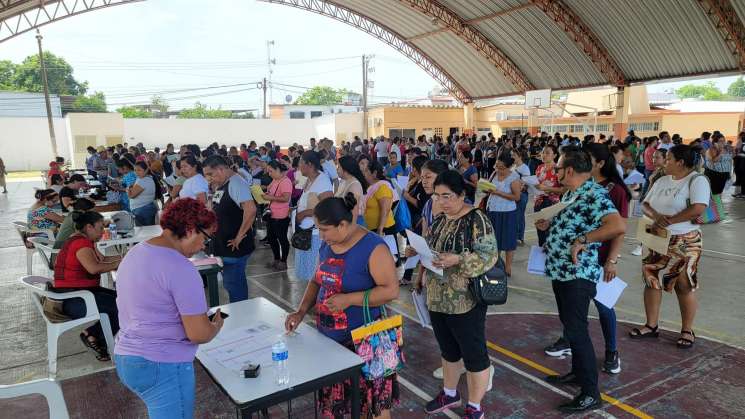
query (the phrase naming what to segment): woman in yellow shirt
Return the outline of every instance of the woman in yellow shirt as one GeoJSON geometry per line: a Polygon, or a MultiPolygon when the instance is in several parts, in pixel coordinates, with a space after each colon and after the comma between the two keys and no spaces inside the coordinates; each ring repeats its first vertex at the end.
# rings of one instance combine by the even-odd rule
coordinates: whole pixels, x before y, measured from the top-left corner
{"type": "Polygon", "coordinates": [[[362,172],[369,185],[367,192],[363,200],[363,206],[364,210],[363,214],[366,225],[369,230],[376,232],[382,236],[386,234],[395,234],[394,228],[395,224],[392,209],[394,198],[394,192],[390,183],[386,180],[383,167],[376,161],[370,161],[367,167],[362,168],[362,172]]]}

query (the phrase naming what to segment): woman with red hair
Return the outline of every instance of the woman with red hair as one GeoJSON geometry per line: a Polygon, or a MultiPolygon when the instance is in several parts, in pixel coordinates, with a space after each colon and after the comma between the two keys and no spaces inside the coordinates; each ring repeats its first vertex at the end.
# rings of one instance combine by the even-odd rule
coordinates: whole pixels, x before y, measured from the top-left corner
{"type": "Polygon", "coordinates": [[[160,222],[163,231],[160,236],[138,244],[129,251],[119,266],[117,284],[120,329],[115,349],[115,362],[118,376],[122,382],[145,402],[150,418],[193,417],[195,393],[195,379],[193,361],[199,344],[211,341],[221,329],[223,321],[219,313],[210,320],[201,277],[188,258],[202,250],[212,238],[209,233],[218,227],[215,213],[207,209],[203,203],[191,198],[183,198],[169,205],[162,214],[160,222]]]}

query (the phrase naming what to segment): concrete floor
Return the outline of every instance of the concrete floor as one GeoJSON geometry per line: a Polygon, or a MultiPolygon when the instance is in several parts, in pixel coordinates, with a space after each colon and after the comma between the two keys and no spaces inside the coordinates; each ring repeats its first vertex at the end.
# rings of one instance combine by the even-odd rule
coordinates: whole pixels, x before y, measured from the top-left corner
{"type": "MultiPolygon", "coordinates": [[[[619,344],[624,370],[618,377],[601,376],[601,388],[641,412],[658,417],[695,417],[704,412],[721,417],[736,417],[745,397],[745,382],[721,371],[742,371],[745,342],[745,291],[742,284],[745,279],[745,201],[724,199],[732,222],[704,227],[704,252],[699,273],[701,288],[697,293],[700,305],[694,329],[702,342],[685,354],[674,346],[674,334],[668,334],[646,352],[624,337],[629,325],[619,324],[619,344]],[[645,392],[673,379],[680,386],[688,387],[695,382],[700,384],[696,391],[710,390],[692,402],[679,394],[680,388],[652,397],[638,396],[645,392]],[[651,359],[682,368],[694,377],[687,382],[673,371],[656,369],[649,365],[651,359]],[[695,381],[696,377],[708,377],[711,382],[695,381]],[[639,371],[643,365],[647,375],[639,371]]],[[[490,309],[495,315],[490,317],[488,339],[496,343],[490,352],[497,367],[495,390],[484,399],[486,407],[500,416],[523,417],[556,417],[552,407],[575,390],[554,388],[539,381],[546,371],[569,367],[567,362],[548,359],[539,352],[542,346],[553,341],[560,332],[555,315],[555,301],[546,278],[526,274],[528,245],[516,251],[508,304],[490,309]],[[510,333],[505,333],[501,318],[509,324],[510,333]],[[514,408],[505,410],[504,403],[514,408]]],[[[0,196],[0,314],[0,385],[47,377],[45,327],[30,299],[16,282],[26,272],[25,249],[10,222],[26,218],[26,211],[33,201],[33,188],[41,186],[38,181],[8,183],[9,194],[0,196]]],[[[100,417],[92,412],[100,410],[77,399],[87,397],[104,383],[113,386],[97,400],[111,396],[105,406],[119,406],[113,417],[140,417],[144,415],[140,402],[122,393],[127,391],[120,387],[110,364],[98,362],[79,342],[74,331],[61,338],[58,371],[73,417],[84,418],[100,417]]],[[[429,374],[436,364],[436,350],[432,349],[431,334],[412,322],[407,322],[406,332],[408,365],[402,374],[402,403],[394,417],[408,416],[421,417],[419,407],[437,392],[439,384],[429,374]]],[[[302,296],[306,284],[295,279],[292,271],[276,273],[267,271],[262,265],[272,254],[267,248],[261,248],[250,258],[248,270],[250,295],[268,297],[287,310],[296,305],[302,296]]],[[[635,243],[629,237],[619,264],[619,276],[630,284],[616,307],[619,322],[643,323],[642,287],[640,279],[640,258],[629,255],[635,243]]],[[[22,416],[27,417],[47,417],[35,398],[0,402],[0,417],[22,416]]],[[[661,326],[672,331],[680,331],[680,316],[675,296],[665,294],[663,304],[661,326]]],[[[198,417],[220,417],[231,414],[230,406],[218,397],[200,397],[205,403],[198,412],[198,417]]],[[[400,296],[392,307],[413,319],[414,313],[408,289],[402,288],[400,296]]],[[[639,417],[615,406],[606,408],[600,416],[639,417]]],[[[300,400],[293,417],[307,417],[309,402],[300,400]]],[[[219,393],[206,377],[201,377],[205,395],[219,393]]],[[[34,274],[45,274],[45,267],[35,258],[34,274]]],[[[629,225],[629,235],[633,236],[636,224],[633,220],[629,225]]],[[[534,232],[529,232],[528,244],[535,242],[534,232]]],[[[603,346],[595,346],[601,358],[603,346]]],[[[272,416],[282,414],[281,409],[275,409],[272,416]]],[[[228,300],[223,290],[222,301],[228,300]]]]}

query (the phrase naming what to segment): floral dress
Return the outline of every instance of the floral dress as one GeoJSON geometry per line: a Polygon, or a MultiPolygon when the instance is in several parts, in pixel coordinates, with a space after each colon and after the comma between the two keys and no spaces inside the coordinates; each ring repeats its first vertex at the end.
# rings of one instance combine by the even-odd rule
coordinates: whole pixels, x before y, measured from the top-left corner
{"type": "Polygon", "coordinates": [[[49,219],[45,218],[46,214],[54,211],[45,205],[35,209],[33,209],[28,212],[27,219],[27,223],[30,230],[34,232],[42,231],[47,230],[52,230],[56,228],[57,224],[49,219]]]}
{"type": "Polygon", "coordinates": [[[492,224],[485,213],[475,208],[474,213],[465,215],[456,219],[448,219],[445,214],[438,215],[435,219],[426,238],[430,248],[435,252],[457,254],[462,256],[462,263],[445,269],[442,277],[430,272],[426,272],[427,305],[430,311],[448,314],[462,314],[468,312],[477,305],[468,288],[471,279],[487,272],[498,260],[497,243],[492,224]],[[465,243],[466,237],[465,233],[467,228],[473,229],[471,235],[473,243],[465,243]]]}

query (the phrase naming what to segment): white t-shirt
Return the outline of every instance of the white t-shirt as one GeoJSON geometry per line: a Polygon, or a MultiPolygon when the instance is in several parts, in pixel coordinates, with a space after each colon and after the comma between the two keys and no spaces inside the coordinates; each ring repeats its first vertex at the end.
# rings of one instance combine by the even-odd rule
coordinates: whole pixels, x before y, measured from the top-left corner
{"type": "Polygon", "coordinates": [[[379,158],[388,156],[388,148],[389,144],[390,143],[381,141],[376,144],[375,149],[377,157],[379,158]]]}
{"type": "Polygon", "coordinates": [[[185,181],[182,188],[179,193],[179,198],[185,198],[187,197],[196,199],[197,195],[201,193],[209,194],[209,186],[207,181],[202,175],[197,173],[196,175],[189,178],[185,181]]]}
{"type": "Polygon", "coordinates": [[[141,178],[138,177],[136,181],[135,180],[135,185],[139,185],[143,190],[135,197],[130,199],[130,209],[136,209],[142,207],[149,204],[153,202],[155,198],[155,184],[151,176],[145,176],[141,178]]]}
{"type": "MultiPolygon", "coordinates": [[[[322,193],[327,192],[331,192],[333,195],[333,187],[329,177],[324,173],[322,171],[303,193],[298,201],[297,210],[298,213],[308,209],[308,198],[311,193],[315,193],[316,197],[322,193]]],[[[305,230],[314,226],[314,218],[311,216],[303,219],[299,226],[305,230]]],[[[318,234],[317,229],[314,229],[313,233],[318,234]]]]}
{"type": "Polygon", "coordinates": [[[402,156],[400,148],[401,147],[397,144],[391,144],[390,148],[390,152],[393,153],[395,153],[397,156],[397,161],[400,162],[402,161],[402,156]]]}
{"type": "MultiPolygon", "coordinates": [[[[709,183],[706,177],[695,172],[693,172],[681,180],[673,180],[672,176],[668,175],[659,179],[653,184],[652,188],[647,194],[644,201],[650,204],[653,209],[663,215],[674,215],[684,210],[687,206],[687,200],[690,199],[690,204],[704,204],[708,206],[711,192],[709,183]],[[699,176],[691,182],[690,180],[694,176],[699,176]]],[[[667,230],[673,235],[685,234],[695,230],[699,230],[700,226],[689,221],[668,225],[667,230]]]]}

